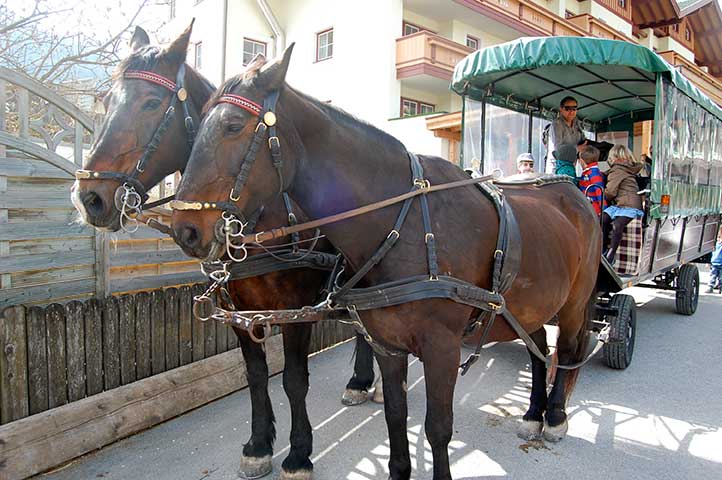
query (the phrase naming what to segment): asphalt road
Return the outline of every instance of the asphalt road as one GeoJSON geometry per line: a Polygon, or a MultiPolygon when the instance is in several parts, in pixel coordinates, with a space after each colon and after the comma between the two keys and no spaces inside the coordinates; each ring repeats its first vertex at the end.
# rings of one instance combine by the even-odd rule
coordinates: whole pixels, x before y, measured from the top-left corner
{"type": "MultiPolygon", "coordinates": [[[[514,479],[722,479],[722,296],[701,294],[697,313],[690,317],[675,315],[673,293],[631,288],[639,308],[637,342],[632,365],[625,371],[610,370],[599,357],[585,367],[570,403],[570,428],[567,438],[559,444],[523,442],[514,433],[526,406],[531,382],[526,351],[521,343],[500,344],[485,350],[483,359],[456,385],[455,433],[449,449],[454,479],[505,478],[514,479]]],[[[205,480],[234,479],[242,444],[249,436],[250,399],[245,389],[185,415],[82,458],[42,478],[46,480],[110,479],[205,480]]],[[[312,357],[309,413],[314,430],[315,480],[357,480],[386,479],[389,450],[382,406],[371,403],[356,407],[343,407],[339,399],[351,368],[352,344],[347,343],[312,357]]],[[[425,405],[423,369],[417,360],[409,368],[409,413],[408,430],[415,479],[431,479],[431,451],[423,436],[425,405]]],[[[278,436],[273,473],[269,478],[276,478],[288,447],[289,413],[280,375],[269,382],[276,412],[278,436]]]]}

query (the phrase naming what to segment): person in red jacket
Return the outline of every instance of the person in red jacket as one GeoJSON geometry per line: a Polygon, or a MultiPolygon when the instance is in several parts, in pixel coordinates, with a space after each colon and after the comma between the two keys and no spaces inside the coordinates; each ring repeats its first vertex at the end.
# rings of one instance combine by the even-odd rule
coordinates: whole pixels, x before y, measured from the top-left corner
{"type": "Polygon", "coordinates": [[[579,188],[590,201],[597,215],[601,215],[603,208],[607,206],[604,197],[605,182],[598,165],[598,161],[600,156],[600,152],[595,146],[583,146],[578,157],[583,170],[579,179],[579,188]]]}

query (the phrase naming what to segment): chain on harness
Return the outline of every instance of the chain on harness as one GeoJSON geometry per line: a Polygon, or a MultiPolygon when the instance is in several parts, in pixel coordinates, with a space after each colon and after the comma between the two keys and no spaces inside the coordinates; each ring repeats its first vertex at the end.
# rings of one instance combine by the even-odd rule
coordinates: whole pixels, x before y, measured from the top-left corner
{"type": "Polygon", "coordinates": [[[188,145],[191,149],[195,138],[195,129],[193,120],[190,114],[187,100],[188,94],[184,86],[185,72],[185,63],[179,67],[175,83],[163,76],[150,71],[134,70],[128,70],[123,74],[123,78],[148,81],[169,90],[172,94],[170,104],[144,151],[134,168],[131,174],[108,171],[94,171],[83,169],[75,172],[76,180],[113,180],[121,183],[114,193],[114,205],[120,213],[120,228],[129,233],[137,231],[139,224],[137,218],[142,212],[143,208],[149,209],[171,201],[174,197],[173,195],[146,205],[149,196],[144,186],[137,177],[144,172],[148,161],[157,150],[163,136],[169,127],[175,114],[177,101],[181,101],[188,145]]]}

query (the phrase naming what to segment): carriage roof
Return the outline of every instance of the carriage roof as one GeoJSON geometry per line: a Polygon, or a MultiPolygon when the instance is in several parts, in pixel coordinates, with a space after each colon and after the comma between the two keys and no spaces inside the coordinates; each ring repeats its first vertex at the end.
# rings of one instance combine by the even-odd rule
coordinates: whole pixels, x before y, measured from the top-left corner
{"type": "Polygon", "coordinates": [[[517,109],[526,108],[549,112],[557,110],[561,98],[571,94],[579,101],[579,116],[593,123],[633,112],[653,116],[656,93],[656,77],[661,75],[715,116],[722,120],[722,109],[657,54],[645,47],[622,41],[583,37],[526,37],[473,52],[456,65],[451,87],[453,91],[477,100],[484,98],[517,109]]]}

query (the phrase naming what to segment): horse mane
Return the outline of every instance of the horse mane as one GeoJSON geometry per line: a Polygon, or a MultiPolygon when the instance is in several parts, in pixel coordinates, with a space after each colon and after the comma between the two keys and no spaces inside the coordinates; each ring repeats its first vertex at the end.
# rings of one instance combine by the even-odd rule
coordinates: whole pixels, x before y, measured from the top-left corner
{"type": "MultiPolygon", "coordinates": [[[[321,101],[290,86],[286,82],[285,87],[323,112],[332,122],[345,125],[351,128],[359,128],[374,140],[389,147],[399,148],[406,153],[406,148],[401,141],[384,131],[336,106],[321,101]]],[[[227,93],[240,84],[248,84],[254,80],[256,72],[263,66],[261,64],[248,69],[242,73],[231,78],[224,82],[221,86],[211,97],[203,108],[204,116],[210,108],[217,102],[218,98],[227,93]]]]}

